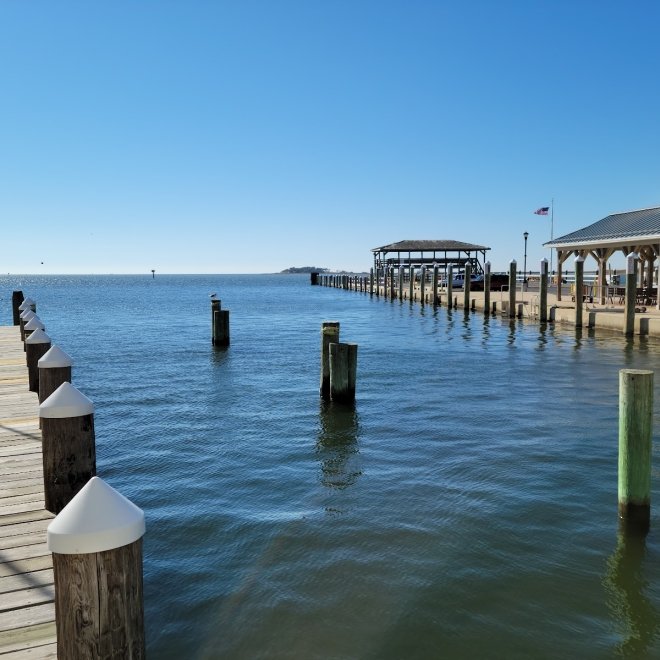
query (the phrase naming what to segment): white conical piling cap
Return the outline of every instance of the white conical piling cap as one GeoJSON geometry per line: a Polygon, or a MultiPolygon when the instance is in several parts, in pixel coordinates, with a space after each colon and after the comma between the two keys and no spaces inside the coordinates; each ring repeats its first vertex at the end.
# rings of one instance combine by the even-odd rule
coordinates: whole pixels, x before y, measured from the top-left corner
{"type": "Polygon", "coordinates": [[[36,316],[35,312],[30,309],[26,309],[20,314],[20,318],[24,320],[25,321],[27,321],[36,316]]]}
{"type": "Polygon", "coordinates": [[[56,389],[39,407],[39,411],[40,417],[49,419],[78,417],[93,414],[94,408],[92,401],[75,388],[71,383],[65,382],[56,389]]]}
{"type": "Polygon", "coordinates": [[[26,340],[26,344],[47,344],[51,343],[51,338],[45,333],[43,329],[37,328],[39,329],[34,330],[30,336],[26,340]]]}
{"type": "Polygon", "coordinates": [[[26,304],[25,299],[18,307],[18,309],[22,312],[26,310],[26,309],[30,306],[26,304]]]}
{"type": "Polygon", "coordinates": [[[21,310],[25,310],[34,305],[35,305],[35,301],[28,297],[28,298],[24,299],[22,303],[19,305],[18,309],[21,310]]]}
{"type": "Polygon", "coordinates": [[[106,551],[128,545],[140,539],[146,531],[144,512],[97,476],[90,479],[49,525],[47,529],[47,543],[49,551],[59,554],[87,554],[106,551]]]}
{"type": "Polygon", "coordinates": [[[39,329],[44,330],[45,326],[41,320],[37,316],[33,316],[24,326],[25,330],[33,331],[39,329]]]}
{"type": "Polygon", "coordinates": [[[69,367],[73,365],[72,358],[65,352],[57,346],[52,346],[38,361],[38,368],[56,368],[69,367]]]}

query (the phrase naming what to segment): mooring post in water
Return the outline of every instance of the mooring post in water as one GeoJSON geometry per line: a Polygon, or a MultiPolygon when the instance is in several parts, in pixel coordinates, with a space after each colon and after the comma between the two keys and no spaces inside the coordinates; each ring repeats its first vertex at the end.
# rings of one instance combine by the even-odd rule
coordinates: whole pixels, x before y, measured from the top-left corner
{"type": "Polygon", "coordinates": [[[398,270],[398,296],[399,300],[403,300],[404,278],[404,268],[400,263],[398,270]]]}
{"type": "Polygon", "coordinates": [[[411,302],[414,301],[415,279],[416,275],[415,274],[415,269],[412,263],[409,267],[409,299],[411,302]]]}
{"type": "Polygon", "coordinates": [[[53,346],[38,360],[39,382],[39,403],[43,402],[61,385],[65,382],[71,382],[72,376],[72,368],[73,362],[69,355],[67,354],[57,346],[53,346]]]}
{"type": "Polygon", "coordinates": [[[35,329],[26,340],[26,356],[28,372],[28,387],[29,391],[39,393],[39,371],[38,362],[46,353],[51,347],[52,342],[49,336],[41,329],[35,329]]]}
{"type": "Polygon", "coordinates": [[[488,260],[484,265],[484,315],[488,315],[490,311],[490,294],[491,272],[491,264],[488,260]]]}
{"type": "Polygon", "coordinates": [[[395,288],[394,268],[392,265],[390,268],[390,299],[394,299],[396,295],[395,288]]]}
{"type": "Polygon", "coordinates": [[[582,327],[583,323],[583,311],[584,289],[584,258],[580,255],[575,258],[575,327],[582,327]]]}
{"type": "Polygon", "coordinates": [[[57,645],[57,657],[74,659],[91,658],[124,658],[128,660],[141,660],[146,657],[144,627],[142,538],[145,532],[144,512],[99,478],[93,476],[82,489],[47,527],[47,546],[53,558],[57,645]]]}
{"type": "Polygon", "coordinates": [[[420,268],[420,303],[423,304],[425,303],[425,296],[426,274],[426,266],[422,265],[420,268]]]}
{"type": "Polygon", "coordinates": [[[539,309],[539,319],[541,323],[547,323],[547,304],[548,282],[548,260],[544,257],[540,263],[540,286],[539,309]]]}
{"type": "Polygon", "coordinates": [[[57,514],[64,508],[96,472],[96,459],[93,403],[70,383],[65,382],[39,406],[39,410],[42,433],[43,473],[46,509],[57,514]]]}
{"type": "Polygon", "coordinates": [[[508,314],[509,318],[515,318],[516,312],[516,271],[517,263],[515,259],[510,262],[509,277],[509,295],[508,314]]]}
{"type": "Polygon", "coordinates": [[[619,445],[618,468],[618,505],[620,518],[626,523],[642,529],[648,529],[650,518],[651,473],[652,457],[653,378],[653,371],[647,370],[621,369],[619,373],[619,445]]]}
{"type": "Polygon", "coordinates": [[[349,403],[355,401],[357,356],[358,345],[354,343],[333,343],[329,343],[329,362],[330,398],[332,402],[349,403]]]}
{"type": "MultiPolygon", "coordinates": [[[[45,330],[45,326],[38,316],[34,315],[31,319],[24,324],[24,329],[25,343],[33,332],[38,329],[45,330]]],[[[26,345],[24,342],[24,351],[26,351],[26,345]]]]}
{"type": "Polygon", "coordinates": [[[212,326],[211,331],[212,344],[214,343],[215,335],[215,312],[221,310],[221,300],[217,298],[217,294],[211,294],[211,318],[212,326]]]}
{"type": "Polygon", "coordinates": [[[374,267],[370,268],[369,279],[369,292],[370,296],[373,296],[374,290],[374,267]]]}
{"type": "Polygon", "coordinates": [[[464,311],[469,313],[470,305],[471,279],[471,263],[468,261],[466,261],[464,267],[464,311]]]}
{"type": "Polygon", "coordinates": [[[21,311],[18,307],[24,302],[24,296],[22,290],[14,290],[12,294],[12,305],[13,321],[13,325],[19,325],[20,321],[20,315],[21,311]]]}
{"type": "Polygon", "coordinates": [[[453,264],[450,264],[447,270],[446,288],[447,300],[447,305],[448,309],[452,309],[453,281],[453,264]]]}
{"type": "Polygon", "coordinates": [[[229,310],[223,310],[219,309],[214,311],[214,322],[213,326],[214,334],[212,344],[217,347],[226,347],[230,345],[230,325],[229,310]]]}
{"type": "Polygon", "coordinates": [[[635,252],[627,255],[626,270],[625,303],[624,326],[624,332],[625,336],[632,336],[634,333],[636,294],[637,282],[638,256],[635,252]]]}
{"type": "Polygon", "coordinates": [[[321,331],[321,372],[320,395],[323,400],[330,400],[330,374],[329,347],[330,343],[335,343],[339,342],[340,323],[337,321],[323,321],[321,331]]]}
{"type": "Polygon", "coordinates": [[[438,303],[438,287],[439,271],[437,263],[434,263],[432,273],[432,288],[433,292],[432,297],[432,303],[435,307],[438,303]]]}

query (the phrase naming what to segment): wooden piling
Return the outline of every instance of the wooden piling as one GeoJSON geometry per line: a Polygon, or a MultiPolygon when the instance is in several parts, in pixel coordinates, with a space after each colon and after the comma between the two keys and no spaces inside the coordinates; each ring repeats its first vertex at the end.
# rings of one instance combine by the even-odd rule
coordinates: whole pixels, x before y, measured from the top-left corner
{"type": "Polygon", "coordinates": [[[24,302],[24,296],[22,290],[15,290],[12,294],[12,305],[13,321],[13,325],[19,325],[20,321],[20,313],[19,306],[24,302]]]}
{"type": "Polygon", "coordinates": [[[434,263],[432,273],[432,288],[433,292],[432,297],[432,303],[435,307],[439,304],[438,289],[439,269],[437,264],[434,263]]]}
{"type": "Polygon", "coordinates": [[[618,508],[620,518],[631,525],[648,528],[650,520],[651,469],[652,461],[653,375],[653,371],[628,369],[621,369],[619,373],[619,445],[618,468],[618,508]]]}
{"type": "Polygon", "coordinates": [[[19,318],[19,326],[21,337],[21,341],[24,342],[25,340],[25,324],[37,315],[30,309],[26,309],[21,311],[19,318]]]}
{"type": "Polygon", "coordinates": [[[426,273],[426,268],[423,264],[420,269],[420,303],[424,305],[425,299],[425,295],[426,273]]]}
{"type": "Polygon", "coordinates": [[[370,296],[373,296],[374,292],[374,267],[370,268],[369,279],[369,290],[370,296]]]}
{"type": "Polygon", "coordinates": [[[357,360],[357,353],[358,345],[354,343],[333,343],[329,343],[330,398],[332,402],[347,403],[352,403],[355,399],[356,382],[357,360]]]}
{"type": "Polygon", "coordinates": [[[24,345],[24,350],[26,350],[26,346],[25,343],[29,337],[36,329],[45,330],[45,325],[41,321],[38,316],[34,315],[30,320],[25,323],[23,327],[25,340],[24,345]]]}
{"type": "Polygon", "coordinates": [[[26,357],[28,372],[28,387],[29,391],[39,393],[39,373],[38,362],[46,353],[51,347],[51,338],[42,330],[37,328],[26,340],[26,357]]]}
{"type": "Polygon", "coordinates": [[[226,347],[230,345],[230,327],[229,310],[214,310],[214,326],[213,346],[218,347],[226,347]]]}
{"type": "Polygon", "coordinates": [[[400,301],[403,300],[404,288],[404,268],[400,265],[398,269],[398,297],[400,301]]]}
{"type": "Polygon", "coordinates": [[[330,400],[330,369],[329,348],[330,344],[339,342],[340,324],[338,321],[323,321],[321,331],[321,371],[320,394],[321,398],[325,400],[330,400]]]}
{"type": "Polygon", "coordinates": [[[578,256],[575,260],[575,327],[582,327],[583,323],[583,314],[584,282],[584,257],[578,256]]]}
{"type": "Polygon", "coordinates": [[[638,254],[632,253],[627,256],[626,269],[625,301],[624,322],[624,336],[630,336],[634,335],[636,295],[638,262],[638,254]]]}
{"type": "Polygon", "coordinates": [[[510,262],[509,277],[509,297],[508,312],[509,318],[514,318],[516,314],[516,306],[515,302],[516,298],[516,271],[517,263],[514,259],[510,262]]]}
{"type": "Polygon", "coordinates": [[[38,360],[39,380],[39,403],[43,402],[61,385],[65,382],[71,382],[72,376],[72,358],[57,346],[53,346],[38,360]]]}
{"type": "Polygon", "coordinates": [[[484,265],[484,315],[488,315],[490,311],[490,296],[491,274],[491,264],[488,260],[484,265]]]}
{"type": "Polygon", "coordinates": [[[392,300],[396,297],[394,271],[395,270],[393,266],[391,267],[390,268],[390,289],[389,296],[392,300]]]}
{"type": "Polygon", "coordinates": [[[542,258],[540,265],[540,286],[539,309],[539,319],[541,323],[547,323],[547,312],[548,274],[548,259],[542,258]]]}
{"type": "Polygon", "coordinates": [[[409,298],[412,303],[414,300],[414,296],[415,274],[415,270],[414,266],[410,265],[409,268],[409,298]]]}
{"type": "Polygon", "coordinates": [[[465,312],[468,312],[470,308],[471,277],[471,263],[466,261],[464,268],[464,299],[463,304],[465,312]]]}
{"type": "Polygon", "coordinates": [[[454,265],[450,264],[447,270],[446,288],[447,298],[447,307],[450,308],[452,307],[453,293],[453,266],[454,265]]]}
{"type": "Polygon", "coordinates": [[[94,410],[92,402],[69,383],[64,383],[39,406],[42,435],[42,447],[44,478],[45,508],[53,513],[58,514],[72,499],[96,472],[95,434],[94,429],[94,410]]]}
{"type": "Polygon", "coordinates": [[[130,660],[141,660],[145,658],[142,538],[145,532],[144,512],[97,477],[93,477],[47,528],[47,546],[53,554],[57,640],[57,657],[64,659],[101,659],[120,658],[130,660]]]}

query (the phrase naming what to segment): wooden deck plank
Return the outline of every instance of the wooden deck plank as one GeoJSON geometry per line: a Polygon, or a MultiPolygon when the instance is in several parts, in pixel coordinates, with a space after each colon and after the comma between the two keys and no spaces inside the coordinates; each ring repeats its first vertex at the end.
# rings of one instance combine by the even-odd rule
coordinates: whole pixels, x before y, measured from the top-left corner
{"type": "Polygon", "coordinates": [[[39,426],[37,394],[28,391],[25,358],[18,327],[0,327],[0,658],[57,658],[52,557],[46,545],[46,527],[55,516],[44,510],[41,433],[39,426]]]}

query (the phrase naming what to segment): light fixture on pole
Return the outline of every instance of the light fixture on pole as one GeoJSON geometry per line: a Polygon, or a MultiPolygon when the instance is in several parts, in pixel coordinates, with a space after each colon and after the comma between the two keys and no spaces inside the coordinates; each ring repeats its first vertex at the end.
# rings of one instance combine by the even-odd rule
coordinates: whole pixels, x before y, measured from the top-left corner
{"type": "Polygon", "coordinates": [[[527,285],[527,273],[526,269],[527,249],[527,245],[528,235],[529,235],[527,231],[525,231],[523,235],[524,237],[524,258],[523,279],[523,283],[527,285]]]}

